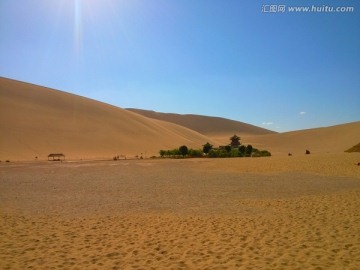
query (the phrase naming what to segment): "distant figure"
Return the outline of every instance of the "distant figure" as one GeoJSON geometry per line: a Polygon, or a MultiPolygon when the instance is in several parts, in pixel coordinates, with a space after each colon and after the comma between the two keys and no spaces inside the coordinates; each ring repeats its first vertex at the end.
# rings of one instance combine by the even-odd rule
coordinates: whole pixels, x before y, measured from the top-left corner
{"type": "Polygon", "coordinates": [[[306,153],[307,155],[311,153],[310,152],[309,150],[306,150],[306,153]]]}
{"type": "Polygon", "coordinates": [[[288,153],[288,156],[292,156],[292,153],[288,153]]]}

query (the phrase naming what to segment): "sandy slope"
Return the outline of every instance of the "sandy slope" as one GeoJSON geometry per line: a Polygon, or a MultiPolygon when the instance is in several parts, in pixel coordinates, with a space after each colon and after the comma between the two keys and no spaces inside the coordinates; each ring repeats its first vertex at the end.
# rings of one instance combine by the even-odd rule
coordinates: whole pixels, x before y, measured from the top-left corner
{"type": "Polygon", "coordinates": [[[341,153],[360,142],[360,121],[351,123],[328,127],[303,130],[264,136],[244,136],[243,141],[257,147],[270,150],[274,154],[285,154],[290,153],[298,155],[299,154],[304,154],[307,148],[312,153],[341,153]]]}
{"type": "Polygon", "coordinates": [[[148,156],[157,154],[159,150],[173,148],[185,144],[191,147],[199,147],[210,139],[194,131],[174,124],[147,118],[131,112],[93,100],[63,92],[26,83],[0,78],[0,160],[33,160],[36,156],[43,160],[50,153],[58,152],[63,153],[70,159],[85,158],[109,158],[121,154],[131,156],[142,154],[148,156]]]}
{"type": "Polygon", "coordinates": [[[129,157],[157,155],[159,150],[174,148],[184,144],[190,147],[199,148],[207,141],[215,145],[225,145],[229,143],[229,138],[234,132],[241,136],[243,144],[251,144],[257,148],[270,150],[274,155],[283,155],[290,152],[294,154],[303,154],[307,148],[313,153],[337,153],[342,152],[359,143],[360,133],[360,122],[352,123],[331,127],[306,130],[277,134],[261,128],[227,119],[194,115],[164,114],[146,111],[139,111],[153,119],[142,115],[93,100],[60,91],[21,82],[0,78],[0,160],[34,160],[34,158],[45,159],[49,153],[63,152],[69,159],[80,159],[111,158],[116,155],[125,155],[129,157]],[[152,118],[156,118],[171,121],[167,122],[152,118]]]}
{"type": "Polygon", "coordinates": [[[341,153],[360,142],[360,122],[356,122],[329,127],[304,130],[282,133],[277,133],[251,125],[223,118],[194,115],[184,115],[168,113],[160,113],[152,111],[133,109],[127,109],[151,118],[164,120],[188,127],[210,137],[216,142],[221,145],[225,145],[229,143],[229,137],[235,133],[241,137],[243,144],[251,144],[260,149],[265,149],[270,151],[275,155],[279,154],[281,155],[289,153],[299,154],[305,153],[306,149],[316,153],[341,153]]]}
{"type": "Polygon", "coordinates": [[[275,132],[252,125],[245,123],[228,119],[218,117],[198,115],[188,114],[184,115],[171,113],[162,113],[153,111],[130,108],[126,110],[130,110],[139,114],[155,119],[163,120],[181,125],[196,131],[202,134],[212,137],[229,137],[235,133],[240,136],[245,135],[256,135],[275,134],[275,132]]]}

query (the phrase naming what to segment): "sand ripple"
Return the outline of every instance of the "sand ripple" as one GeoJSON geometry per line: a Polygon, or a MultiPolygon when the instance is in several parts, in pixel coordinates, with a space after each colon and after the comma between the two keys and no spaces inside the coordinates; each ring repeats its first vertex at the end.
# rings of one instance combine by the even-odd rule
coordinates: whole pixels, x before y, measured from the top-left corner
{"type": "Polygon", "coordinates": [[[52,167],[39,170],[31,168],[10,170],[3,174],[0,183],[0,269],[358,269],[360,264],[360,184],[357,179],[324,177],[306,174],[295,174],[263,175],[223,173],[213,178],[208,174],[191,169],[186,170],[180,163],[169,170],[157,164],[149,166],[130,165],[124,166],[107,166],[105,172],[102,166],[60,169],[52,167]],[[130,167],[138,168],[135,174],[130,167]],[[65,176],[72,176],[71,182],[65,176]],[[175,176],[173,172],[183,172],[175,176]]]}

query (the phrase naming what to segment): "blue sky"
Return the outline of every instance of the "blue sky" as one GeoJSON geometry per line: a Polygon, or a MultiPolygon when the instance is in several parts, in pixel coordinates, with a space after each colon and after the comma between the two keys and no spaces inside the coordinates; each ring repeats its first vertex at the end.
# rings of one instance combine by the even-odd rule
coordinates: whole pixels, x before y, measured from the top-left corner
{"type": "Polygon", "coordinates": [[[224,117],[249,123],[281,132],[351,122],[360,120],[360,5],[358,1],[306,0],[264,1],[242,0],[39,0],[0,0],[0,76],[50,87],[95,99],[124,108],[129,107],[155,110],[160,112],[189,113],[224,117]],[[344,13],[267,12],[270,4],[290,6],[353,6],[355,11],[344,13]]]}

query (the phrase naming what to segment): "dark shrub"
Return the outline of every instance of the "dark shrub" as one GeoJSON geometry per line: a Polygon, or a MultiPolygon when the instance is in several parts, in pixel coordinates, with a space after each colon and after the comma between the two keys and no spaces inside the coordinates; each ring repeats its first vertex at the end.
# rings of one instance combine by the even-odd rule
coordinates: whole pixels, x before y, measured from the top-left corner
{"type": "Polygon", "coordinates": [[[266,150],[261,150],[263,151],[260,151],[261,156],[264,157],[271,156],[271,153],[270,152],[266,150]]]}
{"type": "Polygon", "coordinates": [[[240,155],[238,155],[244,157],[245,156],[246,148],[244,145],[242,145],[238,148],[239,152],[240,155]]]}
{"type": "Polygon", "coordinates": [[[252,153],[253,148],[252,145],[247,145],[246,148],[245,152],[245,156],[250,157],[252,153]]]}
{"type": "Polygon", "coordinates": [[[208,154],[209,157],[214,158],[219,157],[219,151],[217,150],[211,149],[208,154]]]}
{"type": "Polygon", "coordinates": [[[184,145],[179,147],[179,151],[182,156],[186,156],[188,153],[188,147],[184,145]]]}
{"type": "Polygon", "coordinates": [[[160,150],[159,153],[161,157],[164,157],[166,153],[166,151],[164,150],[160,150]]]}
{"type": "Polygon", "coordinates": [[[199,149],[189,149],[188,154],[190,157],[202,157],[203,155],[203,151],[199,149]]]}
{"type": "Polygon", "coordinates": [[[211,144],[207,142],[204,146],[203,144],[203,153],[208,154],[212,148],[214,146],[212,145],[211,144]]]}
{"type": "Polygon", "coordinates": [[[231,150],[229,154],[230,157],[239,157],[240,155],[240,154],[237,148],[235,148],[231,150]]]}
{"type": "Polygon", "coordinates": [[[253,157],[267,157],[271,156],[271,153],[270,152],[266,150],[262,150],[260,151],[256,149],[254,151],[253,149],[252,156],[253,157]]]}

